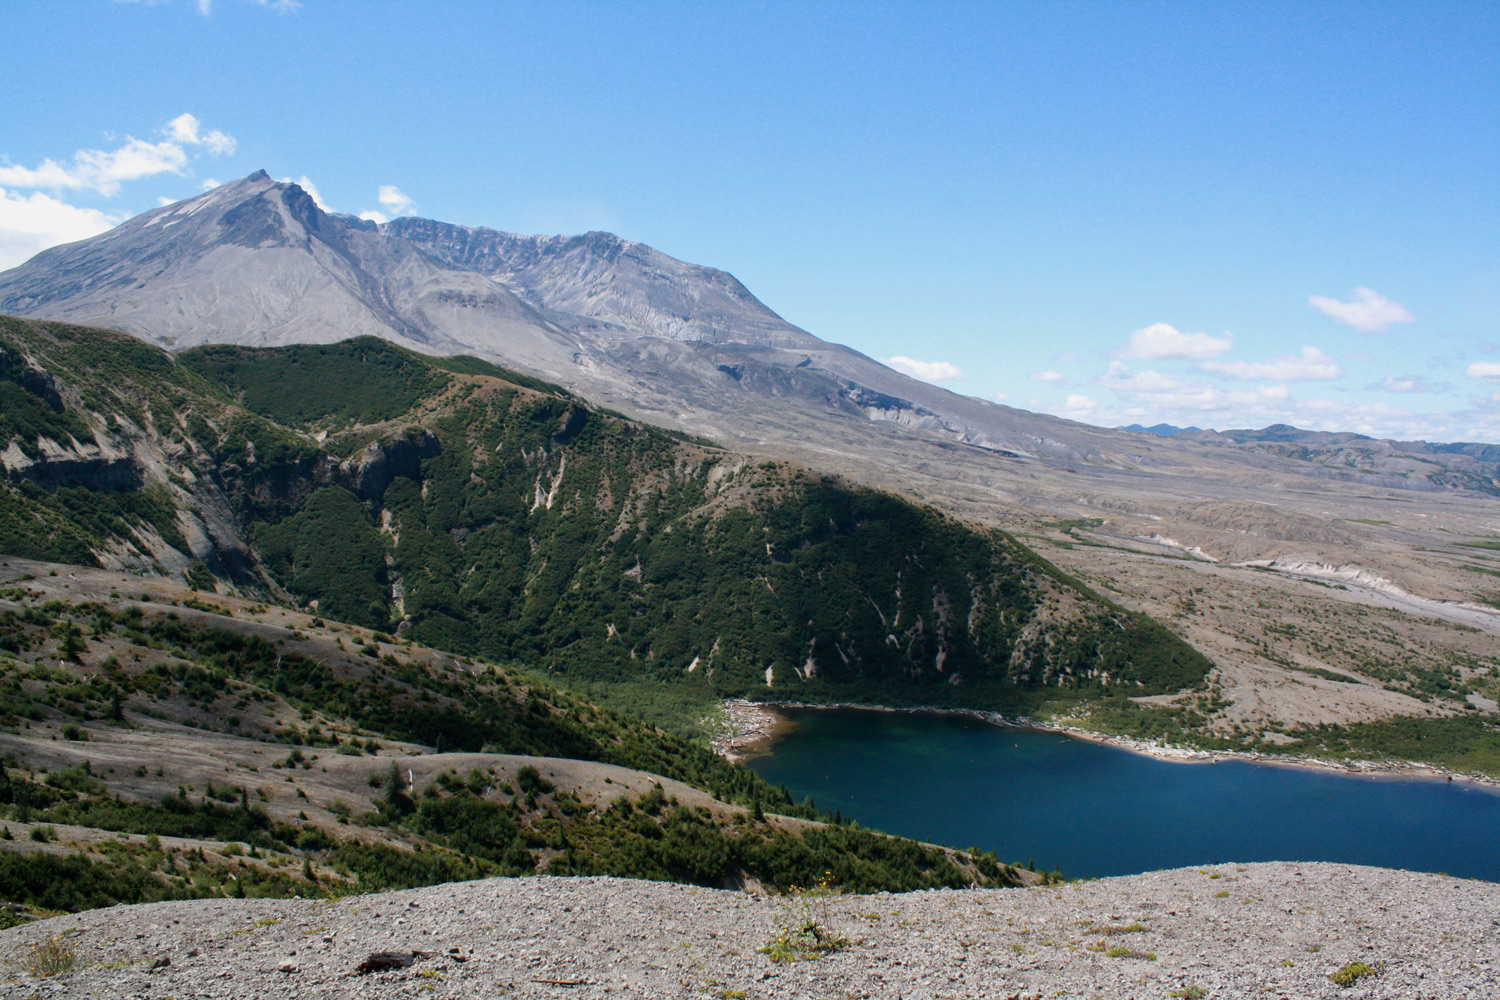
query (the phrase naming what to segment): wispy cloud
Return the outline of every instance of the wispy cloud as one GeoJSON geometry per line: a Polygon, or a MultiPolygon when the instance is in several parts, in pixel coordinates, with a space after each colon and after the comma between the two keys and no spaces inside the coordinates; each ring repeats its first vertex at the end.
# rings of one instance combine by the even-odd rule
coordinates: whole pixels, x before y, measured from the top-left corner
{"type": "Polygon", "coordinates": [[[1115,357],[1144,360],[1163,360],[1167,359],[1200,360],[1219,356],[1233,348],[1233,337],[1226,333],[1222,339],[1203,333],[1183,333],[1167,323],[1155,323],[1132,333],[1127,343],[1114,350],[1115,357]]]}
{"type": "MultiPolygon", "coordinates": [[[[302,7],[301,0],[247,0],[247,2],[282,13],[290,13],[298,10],[302,7]]],[[[196,5],[200,13],[206,17],[211,16],[216,0],[196,0],[196,5]]]]}
{"type": "Polygon", "coordinates": [[[1229,361],[1203,361],[1198,364],[1200,369],[1229,378],[1241,380],[1264,380],[1289,382],[1338,379],[1345,373],[1331,358],[1315,347],[1305,345],[1299,353],[1279,356],[1263,362],[1229,361]]]}
{"type": "Polygon", "coordinates": [[[962,377],[962,372],[954,365],[945,361],[922,361],[903,356],[897,356],[886,359],[886,364],[900,372],[928,382],[943,382],[956,380],[962,377]]]}
{"type": "Polygon", "coordinates": [[[383,185],[379,187],[378,201],[395,216],[407,214],[414,205],[414,201],[394,185],[383,185]]]}
{"type": "Polygon", "coordinates": [[[409,214],[415,203],[412,199],[394,185],[380,185],[377,199],[385,210],[367,209],[359,213],[359,218],[381,224],[388,222],[391,218],[409,214]]]}
{"type": "Polygon", "coordinates": [[[1308,305],[1339,322],[1362,332],[1381,333],[1393,324],[1414,322],[1415,318],[1404,306],[1388,299],[1371,289],[1364,287],[1357,287],[1352,299],[1347,302],[1319,295],[1308,295],[1308,305]]]}
{"type": "Polygon", "coordinates": [[[1455,387],[1449,382],[1429,382],[1421,376],[1413,375],[1387,376],[1374,383],[1366,384],[1366,389],[1387,391],[1408,394],[1450,392],[1455,387]]]}
{"type": "MultiPolygon", "coordinates": [[[[1106,426],[1132,422],[1206,426],[1222,429],[1284,423],[1310,430],[1354,432],[1384,438],[1437,441],[1500,440],[1500,390],[1471,398],[1466,406],[1450,409],[1421,410],[1385,401],[1342,398],[1299,397],[1284,383],[1230,389],[1210,382],[1152,371],[1135,372],[1118,360],[1092,383],[1113,393],[1113,403],[1099,402],[1091,411],[1080,405],[1081,399],[1069,399],[1060,405],[1033,399],[1032,407],[1106,426]]],[[[1389,379],[1366,388],[1411,393],[1448,391],[1446,383],[1428,383],[1416,375],[1389,379]]],[[[1470,377],[1500,384],[1500,363],[1476,362],[1468,366],[1470,377]]]]}
{"type": "Polygon", "coordinates": [[[48,158],[33,167],[0,162],[0,269],[10,268],[49,247],[93,236],[116,225],[122,219],[100,208],[74,206],[67,199],[70,192],[116,197],[124,184],[164,174],[187,175],[192,161],[201,155],[221,156],[233,153],[237,145],[232,137],[217,129],[205,130],[195,116],[185,113],[162,126],[153,141],[128,136],[112,149],[79,149],[68,162],[48,158]]]}
{"type": "Polygon", "coordinates": [[[1068,394],[1065,398],[1062,415],[1077,420],[1087,420],[1094,416],[1099,408],[1097,402],[1087,395],[1081,394],[1068,394]]]}
{"type": "Polygon", "coordinates": [[[114,150],[85,149],[75,153],[70,165],[47,158],[34,168],[7,164],[0,165],[0,186],[14,188],[63,190],[91,190],[106,196],[117,196],[123,183],[166,173],[184,174],[189,163],[191,147],[201,147],[213,155],[225,155],[234,151],[236,144],[233,138],[218,130],[201,133],[198,120],[188,113],[174,119],[159,131],[163,138],[155,142],[128,137],[114,150]]]}
{"type": "Polygon", "coordinates": [[[1036,381],[1044,382],[1057,383],[1066,381],[1065,376],[1053,370],[1047,370],[1045,371],[1029,373],[1029,378],[1036,381]]]}
{"type": "Polygon", "coordinates": [[[168,123],[166,130],[172,139],[187,145],[203,145],[214,155],[232,154],[237,148],[237,141],[219,129],[201,133],[199,120],[190,113],[184,113],[168,123]]]}

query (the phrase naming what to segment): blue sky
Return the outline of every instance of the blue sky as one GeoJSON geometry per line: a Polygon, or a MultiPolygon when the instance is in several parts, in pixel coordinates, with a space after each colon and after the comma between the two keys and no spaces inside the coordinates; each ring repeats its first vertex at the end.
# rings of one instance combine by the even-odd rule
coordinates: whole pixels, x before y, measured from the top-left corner
{"type": "Polygon", "coordinates": [[[309,182],[335,211],[418,215],[521,232],[613,231],[685,259],[728,269],[789,321],[961,392],[1101,424],[1162,421],[1228,428],[1280,422],[1398,437],[1500,441],[1500,6],[1482,3],[597,4],[287,0],[11,0],[0,12],[8,57],[0,66],[7,107],[0,128],[0,266],[253,169],[309,182]]]}

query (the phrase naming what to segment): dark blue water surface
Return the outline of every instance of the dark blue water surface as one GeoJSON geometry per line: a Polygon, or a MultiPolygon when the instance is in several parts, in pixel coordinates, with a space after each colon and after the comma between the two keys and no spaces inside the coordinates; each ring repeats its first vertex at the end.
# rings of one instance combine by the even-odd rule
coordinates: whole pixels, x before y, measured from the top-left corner
{"type": "Polygon", "coordinates": [[[760,776],[874,829],[947,845],[995,850],[1002,861],[1060,869],[1068,877],[1097,877],[1219,862],[1330,861],[1439,872],[1500,882],[1500,793],[1463,783],[1350,776],[1304,768],[1224,761],[1212,765],[1173,763],[1045,732],[995,727],[976,720],[945,715],[836,709],[782,710],[790,725],[765,755],[749,761],[760,776]]]}

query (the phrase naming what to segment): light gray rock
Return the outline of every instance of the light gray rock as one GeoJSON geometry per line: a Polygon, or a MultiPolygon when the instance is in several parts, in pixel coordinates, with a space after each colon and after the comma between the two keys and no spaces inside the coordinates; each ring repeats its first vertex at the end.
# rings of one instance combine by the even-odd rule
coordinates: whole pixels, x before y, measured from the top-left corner
{"type": "Polygon", "coordinates": [[[1492,998],[1500,989],[1500,885],[1422,874],[1341,865],[1276,863],[1178,870],[1037,889],[945,891],[804,899],[769,898],[687,886],[605,878],[497,879],[330,901],[208,900],[98,910],[0,932],[0,996],[199,997],[544,997],[891,997],[988,998],[1074,996],[1162,998],[1198,987],[1209,997],[1492,998]],[[848,942],[819,960],[776,962],[759,950],[786,929],[811,920],[848,942]],[[78,955],[77,971],[43,982],[24,971],[32,947],[59,934],[78,955]],[[1329,975],[1357,960],[1379,971],[1345,989],[1329,975]],[[355,969],[382,951],[410,958],[364,975],[355,969]],[[157,954],[185,956],[152,975],[146,970],[157,954]]]}

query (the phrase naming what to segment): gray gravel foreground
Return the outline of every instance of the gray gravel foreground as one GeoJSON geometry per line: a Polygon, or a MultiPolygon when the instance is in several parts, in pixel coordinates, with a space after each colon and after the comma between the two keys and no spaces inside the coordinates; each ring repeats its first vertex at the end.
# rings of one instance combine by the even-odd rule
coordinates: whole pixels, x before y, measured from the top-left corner
{"type": "Polygon", "coordinates": [[[923,998],[1162,997],[1197,986],[1205,997],[1495,998],[1500,995],[1500,884],[1346,865],[1276,863],[1174,870],[1056,887],[827,897],[805,901],[609,877],[496,879],[335,900],[196,900],[94,910],[0,932],[0,997],[206,998],[567,997],[923,998]],[[758,951],[787,919],[807,914],[850,940],[849,946],[819,960],[775,963],[758,951]],[[58,935],[77,955],[76,971],[40,980],[25,969],[37,944],[58,935]],[[431,951],[436,954],[403,970],[361,975],[352,972],[373,950],[431,951]],[[1341,989],[1328,974],[1355,960],[1381,971],[1341,989]],[[1112,958],[1103,952],[1120,947],[1132,955],[1112,958]]]}

